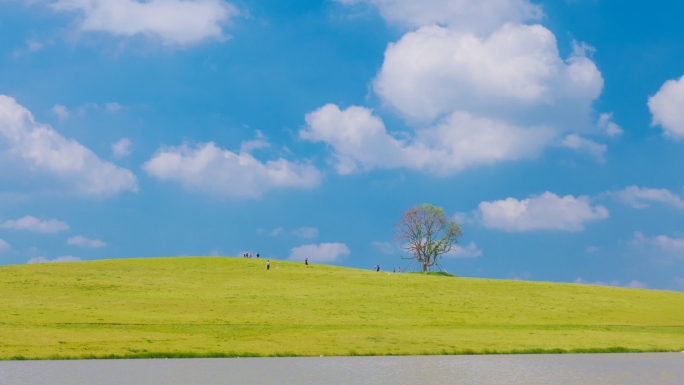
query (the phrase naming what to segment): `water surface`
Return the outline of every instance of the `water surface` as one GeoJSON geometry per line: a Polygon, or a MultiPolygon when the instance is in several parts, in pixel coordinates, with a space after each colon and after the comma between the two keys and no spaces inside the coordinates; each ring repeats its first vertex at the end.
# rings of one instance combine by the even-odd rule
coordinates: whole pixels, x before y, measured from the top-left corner
{"type": "Polygon", "coordinates": [[[526,355],[458,356],[356,357],[269,358],[170,359],[130,360],[38,361],[0,361],[0,385],[112,385],[117,384],[138,385],[249,384],[418,384],[531,385],[535,384],[580,385],[644,385],[648,384],[669,385],[684,385],[684,353],[651,353],[645,354],[526,355]]]}

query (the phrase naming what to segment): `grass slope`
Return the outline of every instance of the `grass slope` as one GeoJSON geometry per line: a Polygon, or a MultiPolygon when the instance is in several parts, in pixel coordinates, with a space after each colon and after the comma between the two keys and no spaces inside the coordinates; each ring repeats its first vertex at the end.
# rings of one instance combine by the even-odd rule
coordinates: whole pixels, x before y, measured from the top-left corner
{"type": "Polygon", "coordinates": [[[265,270],[265,260],[230,258],[181,258],[131,259],[0,267],[0,359],[154,357],[397,354],[471,354],[475,353],[621,351],[684,351],[684,293],[565,284],[461,278],[418,274],[391,274],[321,265],[305,268],[303,264],[279,261],[280,269],[265,270]]]}

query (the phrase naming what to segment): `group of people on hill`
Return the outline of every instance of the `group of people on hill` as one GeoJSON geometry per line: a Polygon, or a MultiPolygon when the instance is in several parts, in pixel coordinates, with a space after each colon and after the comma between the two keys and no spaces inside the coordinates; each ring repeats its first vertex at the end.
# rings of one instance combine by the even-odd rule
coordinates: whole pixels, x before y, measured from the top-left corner
{"type": "MultiPolygon", "coordinates": [[[[247,252],[243,253],[243,258],[252,258],[253,256],[251,252],[247,252]]],[[[260,254],[258,252],[256,255],[256,258],[260,258],[260,254]]]]}

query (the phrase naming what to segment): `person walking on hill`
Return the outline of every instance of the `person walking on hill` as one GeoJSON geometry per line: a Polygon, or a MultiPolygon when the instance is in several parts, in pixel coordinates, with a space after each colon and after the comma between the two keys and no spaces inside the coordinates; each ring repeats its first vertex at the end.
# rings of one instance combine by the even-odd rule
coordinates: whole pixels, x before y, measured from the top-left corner
{"type": "Polygon", "coordinates": [[[308,258],[305,258],[305,265],[308,269],[309,263],[308,262],[308,258]]]}
{"type": "Polygon", "coordinates": [[[267,260],[266,266],[267,270],[270,270],[270,260],[267,260]]]}
{"type": "Polygon", "coordinates": [[[260,256],[259,252],[258,254],[257,252],[256,258],[258,259],[260,256]]]}

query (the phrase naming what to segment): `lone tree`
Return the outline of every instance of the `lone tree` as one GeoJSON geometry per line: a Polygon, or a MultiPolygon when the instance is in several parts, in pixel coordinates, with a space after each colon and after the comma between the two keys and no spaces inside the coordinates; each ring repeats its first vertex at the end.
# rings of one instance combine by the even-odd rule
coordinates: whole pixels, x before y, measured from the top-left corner
{"type": "Polygon", "coordinates": [[[428,272],[430,267],[435,265],[438,257],[452,250],[463,233],[458,222],[447,217],[443,209],[429,204],[422,204],[406,211],[395,226],[395,241],[402,243],[402,248],[411,253],[416,261],[422,265],[423,272],[428,272]]]}

